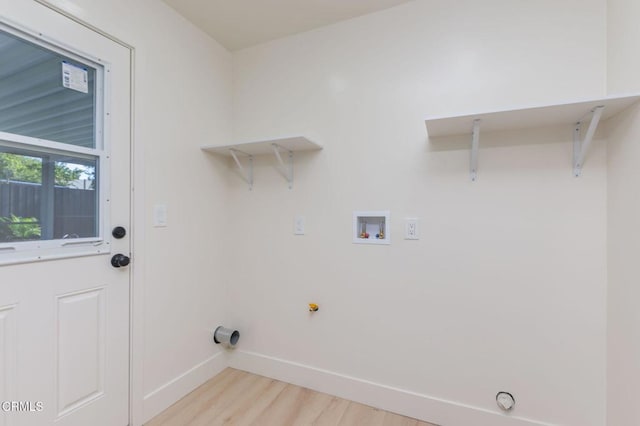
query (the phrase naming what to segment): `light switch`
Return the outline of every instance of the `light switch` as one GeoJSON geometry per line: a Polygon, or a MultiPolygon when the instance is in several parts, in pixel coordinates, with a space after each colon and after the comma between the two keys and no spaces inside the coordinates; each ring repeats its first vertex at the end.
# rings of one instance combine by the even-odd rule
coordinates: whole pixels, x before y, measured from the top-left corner
{"type": "Polygon", "coordinates": [[[153,210],[153,227],[167,227],[167,222],[168,210],[166,204],[155,204],[153,210]]]}

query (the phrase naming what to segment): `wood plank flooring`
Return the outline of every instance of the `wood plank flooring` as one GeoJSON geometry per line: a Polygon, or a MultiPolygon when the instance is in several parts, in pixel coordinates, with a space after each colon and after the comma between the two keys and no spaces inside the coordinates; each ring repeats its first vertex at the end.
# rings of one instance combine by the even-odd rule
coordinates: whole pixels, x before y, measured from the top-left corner
{"type": "Polygon", "coordinates": [[[228,368],[192,392],[150,421],[144,426],[213,426],[217,425],[292,426],[304,425],[325,426],[436,426],[430,424],[329,395],[264,377],[228,368]]]}

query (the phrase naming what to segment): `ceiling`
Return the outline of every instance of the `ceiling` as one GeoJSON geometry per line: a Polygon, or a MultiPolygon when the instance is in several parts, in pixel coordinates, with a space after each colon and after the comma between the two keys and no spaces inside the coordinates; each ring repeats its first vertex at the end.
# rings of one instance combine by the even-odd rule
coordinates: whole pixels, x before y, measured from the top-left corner
{"type": "Polygon", "coordinates": [[[271,40],[306,31],[348,19],[396,6],[412,0],[163,0],[168,4],[231,51],[242,49],[271,40]]]}

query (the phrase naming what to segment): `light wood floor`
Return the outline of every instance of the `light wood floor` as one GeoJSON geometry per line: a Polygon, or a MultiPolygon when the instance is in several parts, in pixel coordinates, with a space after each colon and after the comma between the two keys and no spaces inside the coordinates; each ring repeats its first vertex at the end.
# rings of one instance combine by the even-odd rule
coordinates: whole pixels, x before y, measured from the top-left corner
{"type": "Polygon", "coordinates": [[[233,369],[228,368],[192,392],[150,421],[146,426],[173,426],[200,425],[204,426],[223,425],[284,426],[293,425],[342,426],[358,425],[367,426],[436,426],[427,423],[293,385],[233,369]]]}

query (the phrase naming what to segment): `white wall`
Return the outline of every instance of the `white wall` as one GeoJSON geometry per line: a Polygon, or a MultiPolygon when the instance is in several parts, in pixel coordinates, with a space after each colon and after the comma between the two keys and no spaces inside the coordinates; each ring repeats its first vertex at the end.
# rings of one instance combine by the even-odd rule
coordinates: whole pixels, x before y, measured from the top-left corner
{"type": "Polygon", "coordinates": [[[243,333],[231,365],[285,379],[450,426],[526,424],[603,425],[605,421],[606,277],[606,159],[603,141],[596,142],[581,179],[571,177],[571,130],[507,135],[496,145],[489,134],[481,137],[479,181],[469,182],[467,143],[427,144],[423,117],[604,96],[606,81],[606,1],[521,1],[425,0],[234,53],[234,139],[239,141],[302,133],[326,146],[322,152],[296,156],[294,189],[290,191],[268,157],[257,159],[254,191],[232,174],[229,197],[231,241],[230,322],[243,333]],[[357,246],[351,243],[351,211],[391,209],[392,246],[357,246]],[[518,407],[508,419],[497,412],[494,395],[502,389],[515,393],[518,407]],[[420,241],[402,240],[403,217],[420,217],[420,241]],[[295,237],[292,231],[295,214],[307,216],[307,235],[295,237]],[[318,302],[320,311],[310,316],[306,303],[318,302]]]}
{"type": "Polygon", "coordinates": [[[640,27],[636,24],[640,14],[640,2],[633,0],[607,0],[607,23],[608,43],[607,47],[608,67],[607,71],[608,83],[608,92],[613,94],[622,93],[634,93],[640,91],[640,81],[637,76],[640,71],[640,57],[638,53],[638,40],[640,40],[640,27]]]}
{"type": "Polygon", "coordinates": [[[627,281],[631,260],[616,253],[632,253],[637,243],[626,229],[638,207],[632,194],[636,110],[620,118],[610,143],[608,185],[604,141],[597,141],[581,179],[571,178],[569,132],[535,132],[482,138],[479,182],[469,183],[467,141],[428,145],[423,123],[424,117],[605,95],[605,82],[612,93],[633,91],[639,63],[635,54],[637,3],[627,0],[606,0],[520,1],[425,0],[235,53],[232,91],[231,55],[158,0],[51,0],[56,5],[136,47],[136,234],[135,291],[145,299],[143,315],[144,352],[133,355],[143,374],[138,394],[145,397],[144,407],[134,406],[138,425],[226,365],[210,342],[210,329],[223,322],[241,328],[242,338],[231,364],[449,425],[553,424],[602,425],[605,420],[605,355],[607,252],[609,261],[609,425],[637,424],[638,415],[625,395],[637,395],[636,346],[632,299],[637,296],[627,281]],[[232,99],[235,141],[302,133],[325,145],[324,152],[297,156],[295,188],[290,192],[268,158],[257,160],[255,191],[249,192],[227,163],[200,154],[200,144],[225,144],[231,137],[232,99]],[[393,245],[387,247],[356,246],[351,243],[351,211],[358,209],[391,209],[393,245]],[[509,418],[494,414],[496,391],[511,390],[519,402],[509,418]],[[421,241],[401,240],[404,216],[420,216],[421,241]],[[151,228],[152,206],[157,203],[169,204],[169,228],[151,228]],[[307,236],[292,236],[293,217],[298,213],[307,217],[307,236]],[[320,303],[320,312],[308,315],[306,302],[320,303]]]}
{"type": "MultiPolygon", "coordinates": [[[[640,294],[637,277],[636,258],[640,250],[640,227],[637,222],[640,215],[640,200],[637,195],[637,185],[640,180],[640,172],[637,166],[640,156],[640,109],[636,106],[609,124],[611,134],[608,144],[608,299],[607,408],[607,424],[611,426],[640,424],[640,410],[635,397],[640,394],[640,312],[638,305],[640,294]]],[[[640,41],[640,29],[637,24],[640,14],[640,3],[633,0],[608,0],[608,88],[610,93],[630,93],[640,91],[638,45],[640,41]]]]}
{"type": "Polygon", "coordinates": [[[640,408],[635,401],[640,392],[640,312],[638,305],[640,294],[637,277],[637,256],[640,251],[640,243],[638,219],[640,215],[640,199],[637,195],[637,187],[640,177],[637,165],[640,158],[640,108],[636,106],[609,124],[611,135],[608,142],[608,293],[608,330],[607,410],[608,426],[640,424],[640,408]]]}
{"type": "Polygon", "coordinates": [[[134,321],[142,322],[139,336],[145,340],[134,342],[134,368],[143,375],[142,380],[134,380],[134,403],[135,424],[139,424],[171,404],[226,365],[226,361],[215,357],[219,350],[211,341],[211,330],[224,320],[224,278],[218,274],[224,265],[221,229],[227,219],[226,200],[226,175],[215,163],[220,162],[200,152],[199,145],[228,143],[231,133],[231,56],[226,50],[159,0],[109,0],[53,0],[53,4],[133,45],[136,53],[135,86],[135,205],[134,298],[144,297],[144,309],[136,311],[134,321]],[[151,215],[155,203],[167,203],[169,226],[165,228],[152,228],[151,215]],[[144,395],[144,408],[139,404],[144,395]]]}

